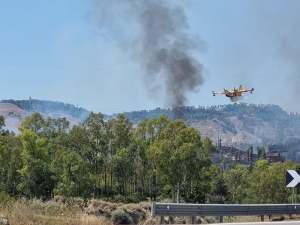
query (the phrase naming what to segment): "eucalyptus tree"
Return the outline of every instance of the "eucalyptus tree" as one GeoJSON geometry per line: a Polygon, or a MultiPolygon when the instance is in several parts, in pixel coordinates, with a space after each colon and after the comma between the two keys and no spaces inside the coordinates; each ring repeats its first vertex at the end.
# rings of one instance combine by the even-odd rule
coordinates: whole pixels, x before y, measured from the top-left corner
{"type": "Polygon", "coordinates": [[[21,126],[20,124],[19,129],[21,132],[26,129],[29,129],[33,131],[37,134],[39,135],[42,134],[45,122],[45,121],[41,114],[37,112],[35,112],[29,116],[25,117],[24,121],[22,121],[21,126]]]}
{"type": "Polygon", "coordinates": [[[92,156],[90,155],[89,146],[89,136],[87,131],[85,127],[83,127],[80,125],[74,125],[70,131],[69,134],[69,145],[70,151],[73,151],[79,154],[83,159],[87,161],[91,161],[92,160],[92,156]]]}
{"type": "Polygon", "coordinates": [[[20,183],[21,176],[18,170],[22,168],[21,151],[22,153],[22,145],[19,138],[12,132],[7,132],[0,135],[0,191],[4,191],[10,195],[15,196],[19,194],[19,193],[16,189],[17,184],[20,183]]]}
{"type": "Polygon", "coordinates": [[[147,124],[147,139],[152,143],[156,141],[161,139],[163,131],[171,122],[171,120],[165,115],[161,115],[161,116],[149,120],[147,124]]]}
{"type": "Polygon", "coordinates": [[[146,158],[147,166],[150,170],[149,178],[150,180],[150,197],[152,201],[152,198],[155,202],[156,198],[157,190],[159,185],[158,182],[159,180],[157,176],[157,159],[155,158],[155,154],[152,153],[156,151],[158,143],[162,138],[162,134],[164,130],[171,122],[171,121],[166,115],[162,115],[157,118],[154,118],[146,121],[144,132],[142,132],[144,141],[145,153],[146,158]]]}
{"type": "Polygon", "coordinates": [[[22,168],[19,171],[21,175],[21,181],[18,185],[18,190],[22,192],[27,196],[44,197],[50,197],[53,183],[51,178],[50,163],[49,164],[50,159],[49,155],[45,147],[45,139],[39,137],[33,130],[27,129],[22,129],[22,133],[19,135],[22,142],[23,148],[21,155],[21,157],[23,164],[22,168]]]}
{"type": "Polygon", "coordinates": [[[104,170],[104,182],[105,182],[104,187],[104,191],[107,195],[108,193],[112,194],[113,190],[113,171],[112,158],[116,153],[115,144],[114,146],[115,138],[114,127],[115,119],[111,119],[106,122],[106,133],[107,151],[104,170]],[[107,189],[107,185],[109,186],[107,189]]]}
{"type": "Polygon", "coordinates": [[[3,127],[5,127],[5,119],[1,114],[0,116],[0,133],[3,133],[4,131],[3,127]]]}
{"type": "Polygon", "coordinates": [[[43,137],[46,139],[50,139],[55,137],[59,135],[60,134],[65,133],[69,131],[70,122],[65,118],[61,118],[55,119],[50,117],[44,118],[40,113],[36,112],[34,112],[34,113],[26,117],[19,127],[19,129],[21,132],[25,129],[29,129],[35,132],[38,136],[43,137]]]}
{"type": "MultiPolygon", "coordinates": [[[[103,115],[102,113],[97,113],[91,112],[87,118],[81,124],[83,128],[85,128],[88,140],[89,140],[86,148],[86,154],[90,171],[95,177],[96,184],[94,184],[95,188],[100,188],[101,180],[101,173],[103,172],[105,177],[106,170],[107,150],[106,126],[103,115]]],[[[93,194],[98,195],[98,192],[93,194]]],[[[106,186],[106,181],[105,184],[106,186]]]]}
{"type": "Polygon", "coordinates": [[[212,161],[210,157],[211,153],[218,151],[217,146],[213,145],[212,141],[209,137],[205,137],[201,139],[201,146],[197,153],[197,159],[196,157],[197,162],[194,168],[194,171],[189,178],[185,185],[186,199],[189,201],[199,203],[205,203],[209,194],[213,191],[215,178],[221,176],[221,172],[220,168],[216,169],[216,167],[212,165],[212,161]]]}
{"type": "Polygon", "coordinates": [[[5,121],[3,116],[0,116],[0,174],[0,191],[4,191],[9,194],[13,196],[20,194],[17,190],[17,186],[21,181],[21,176],[18,170],[22,168],[22,162],[21,158],[22,148],[22,144],[18,136],[13,132],[5,131],[3,127],[5,127],[5,121]]]}
{"type": "Polygon", "coordinates": [[[69,143],[69,130],[70,122],[64,118],[53,119],[49,117],[46,121],[45,134],[47,138],[48,136],[46,143],[47,143],[46,148],[51,158],[50,162],[50,166],[52,174],[53,182],[53,188],[55,188],[60,179],[60,175],[62,174],[63,170],[63,156],[69,153],[70,152],[69,143]]]}
{"type": "Polygon", "coordinates": [[[60,118],[56,119],[49,117],[48,117],[44,120],[43,127],[43,136],[49,138],[49,139],[57,137],[59,135],[67,133],[69,130],[70,122],[65,118],[60,118]]]}
{"type": "Polygon", "coordinates": [[[131,147],[133,140],[133,134],[132,130],[133,124],[130,120],[126,118],[125,113],[118,115],[114,120],[113,127],[113,131],[114,137],[113,144],[114,154],[110,157],[112,157],[111,165],[113,168],[113,173],[115,174],[115,178],[118,183],[118,185],[121,190],[125,195],[127,182],[132,177],[133,173],[134,166],[133,168],[135,155],[136,153],[136,149],[131,147]],[[119,169],[120,169],[120,165],[116,166],[114,162],[119,157],[123,158],[125,166],[127,166],[126,171],[122,174],[119,169]]]}
{"type": "Polygon", "coordinates": [[[209,180],[211,181],[210,184],[211,184],[209,196],[208,201],[210,203],[216,203],[223,204],[229,201],[229,194],[228,189],[225,182],[224,174],[222,170],[219,165],[215,164],[216,165],[212,165],[210,171],[211,171],[209,180]]]}
{"type": "Polygon", "coordinates": [[[248,186],[249,182],[248,181],[249,174],[249,170],[245,167],[236,163],[235,162],[224,174],[224,176],[225,184],[228,190],[229,194],[229,199],[232,203],[236,204],[240,204],[245,202],[245,198],[247,194],[248,186]]]}
{"type": "MultiPolygon", "coordinates": [[[[105,137],[106,147],[105,152],[106,159],[105,170],[107,172],[109,179],[109,192],[112,193],[115,191],[115,188],[122,189],[125,194],[125,188],[127,180],[123,179],[119,172],[120,167],[116,166],[115,162],[119,160],[120,155],[116,156],[119,151],[124,151],[123,148],[127,149],[128,153],[132,158],[135,153],[131,150],[135,149],[130,147],[132,144],[133,139],[133,135],[132,128],[133,124],[130,120],[126,118],[125,113],[122,113],[114,118],[107,121],[105,127],[105,137]]],[[[106,175],[105,177],[105,190],[106,188],[106,175]]]]}
{"type": "Polygon", "coordinates": [[[130,148],[121,148],[123,149],[118,149],[117,153],[112,157],[111,165],[112,165],[114,173],[116,180],[116,186],[118,189],[118,193],[126,197],[127,193],[127,185],[129,181],[133,179],[134,173],[134,171],[136,167],[136,165],[132,156],[132,151],[131,153],[130,148]]]}
{"type": "Polygon", "coordinates": [[[146,152],[149,147],[148,134],[147,130],[147,126],[149,119],[145,118],[139,123],[133,131],[134,142],[135,142],[137,152],[136,159],[136,165],[137,169],[135,171],[135,179],[136,189],[137,191],[140,195],[142,199],[145,197],[145,193],[147,192],[148,188],[147,182],[145,182],[149,179],[146,179],[147,177],[149,166],[149,161],[146,155],[146,152]]]}
{"type": "Polygon", "coordinates": [[[20,132],[19,137],[21,141],[23,150],[21,154],[22,166],[18,171],[21,176],[21,180],[17,186],[17,190],[21,192],[26,196],[38,196],[38,197],[42,195],[47,196],[50,192],[50,184],[48,188],[47,193],[42,193],[41,186],[46,183],[42,173],[44,165],[46,168],[47,159],[48,155],[45,149],[46,144],[45,143],[46,139],[42,138],[43,129],[45,124],[45,121],[41,114],[36,112],[29,116],[25,117],[19,127],[20,132]]]}
{"type": "Polygon", "coordinates": [[[132,135],[131,131],[133,124],[130,120],[126,118],[125,113],[121,113],[123,114],[119,114],[116,118],[114,118],[113,128],[114,138],[114,146],[116,150],[121,149],[130,145],[132,140],[132,135]]]}
{"type": "MultiPolygon", "coordinates": [[[[50,117],[45,118],[39,113],[35,112],[29,116],[27,116],[18,129],[21,131],[20,138],[23,138],[22,142],[24,150],[23,153],[26,153],[25,145],[29,139],[24,137],[29,137],[28,132],[35,137],[37,143],[42,141],[43,143],[42,149],[49,158],[44,162],[44,167],[47,168],[47,173],[43,179],[47,179],[52,184],[47,184],[47,195],[51,195],[53,189],[58,181],[59,177],[58,174],[62,173],[62,157],[66,152],[68,148],[69,140],[68,134],[70,122],[66,118],[62,118],[54,119],[50,117]]],[[[32,164],[27,165],[29,171],[34,168],[31,168],[32,164]]],[[[26,165],[26,157],[21,157],[26,165]]],[[[26,174],[23,167],[23,175],[26,174]]],[[[33,142],[33,138],[31,141],[33,142]]]]}
{"type": "Polygon", "coordinates": [[[166,126],[161,135],[161,139],[154,144],[151,149],[154,158],[152,158],[157,166],[157,170],[160,176],[168,183],[172,186],[173,190],[173,200],[175,203],[175,189],[177,189],[177,202],[180,202],[180,187],[186,180],[189,177],[194,173],[194,170],[197,165],[197,154],[201,146],[200,135],[198,131],[194,128],[186,126],[182,120],[176,120],[166,126]]]}
{"type": "Polygon", "coordinates": [[[54,193],[67,196],[79,196],[85,198],[90,198],[93,190],[94,176],[90,172],[87,165],[87,162],[82,159],[78,153],[74,152],[71,152],[63,157],[63,172],[61,176],[60,182],[58,183],[57,188],[54,189],[54,193]]]}

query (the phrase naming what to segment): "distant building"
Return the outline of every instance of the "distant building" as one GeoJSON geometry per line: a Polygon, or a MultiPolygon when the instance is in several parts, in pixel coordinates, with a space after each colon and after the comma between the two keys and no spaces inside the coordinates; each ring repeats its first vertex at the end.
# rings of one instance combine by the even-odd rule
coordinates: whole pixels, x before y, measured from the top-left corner
{"type": "Polygon", "coordinates": [[[30,101],[35,101],[39,99],[32,99],[30,95],[29,100],[30,101]]]}

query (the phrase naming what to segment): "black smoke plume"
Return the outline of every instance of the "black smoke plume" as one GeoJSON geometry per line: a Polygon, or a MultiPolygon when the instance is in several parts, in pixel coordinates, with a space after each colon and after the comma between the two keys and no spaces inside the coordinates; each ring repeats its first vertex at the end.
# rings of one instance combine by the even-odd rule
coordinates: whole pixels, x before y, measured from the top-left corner
{"type": "MultiPolygon", "coordinates": [[[[187,94],[190,92],[198,92],[200,85],[204,82],[203,75],[203,66],[197,60],[193,54],[197,51],[205,50],[205,44],[197,37],[192,37],[189,33],[189,25],[182,7],[172,5],[176,1],[148,0],[116,0],[112,1],[104,0],[89,0],[91,4],[97,22],[98,28],[105,34],[109,34],[117,43],[132,59],[139,63],[143,72],[142,78],[149,93],[152,97],[157,96],[157,92],[164,91],[164,107],[180,108],[188,103],[187,94]]],[[[176,110],[175,118],[181,118],[180,112],[183,110],[176,110]]]]}

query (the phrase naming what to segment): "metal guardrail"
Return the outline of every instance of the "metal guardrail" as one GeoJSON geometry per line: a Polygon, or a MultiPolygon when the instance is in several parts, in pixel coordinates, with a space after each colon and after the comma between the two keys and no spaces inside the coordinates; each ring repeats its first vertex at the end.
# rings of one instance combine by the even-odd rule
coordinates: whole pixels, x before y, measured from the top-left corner
{"type": "Polygon", "coordinates": [[[158,216],[162,216],[161,221],[163,220],[163,216],[191,216],[193,222],[195,216],[220,216],[220,222],[223,223],[223,216],[241,216],[256,215],[261,216],[261,221],[264,221],[264,215],[285,214],[300,214],[300,204],[194,204],[172,203],[160,203],[152,202],[151,214],[153,217],[158,216]]]}

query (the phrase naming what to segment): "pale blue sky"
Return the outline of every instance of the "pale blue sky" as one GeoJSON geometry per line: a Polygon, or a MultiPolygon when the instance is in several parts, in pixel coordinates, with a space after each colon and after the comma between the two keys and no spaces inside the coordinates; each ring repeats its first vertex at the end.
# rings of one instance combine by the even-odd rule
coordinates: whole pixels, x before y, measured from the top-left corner
{"type": "MultiPolygon", "coordinates": [[[[163,97],[155,98],[150,96],[141,75],[144,71],[137,62],[129,59],[120,48],[120,42],[125,38],[138,37],[138,28],[133,21],[122,20],[115,9],[108,8],[108,13],[113,13],[115,21],[111,21],[114,27],[111,31],[104,30],[97,23],[94,6],[97,1],[85,0],[0,0],[0,76],[1,80],[0,99],[12,99],[19,100],[31,98],[69,103],[98,112],[108,113],[147,109],[167,106],[164,100],[164,92],[157,92],[163,97]]],[[[277,104],[286,110],[300,112],[299,100],[300,68],[300,1],[296,0],[175,0],[164,1],[182,7],[189,23],[188,35],[200,37],[205,44],[205,51],[195,52],[193,56],[205,67],[204,82],[197,93],[188,93],[188,105],[208,105],[231,104],[225,96],[212,96],[212,91],[221,91],[225,88],[231,89],[241,84],[246,88],[255,88],[253,95],[246,93],[243,101],[249,103],[277,104]]]]}

